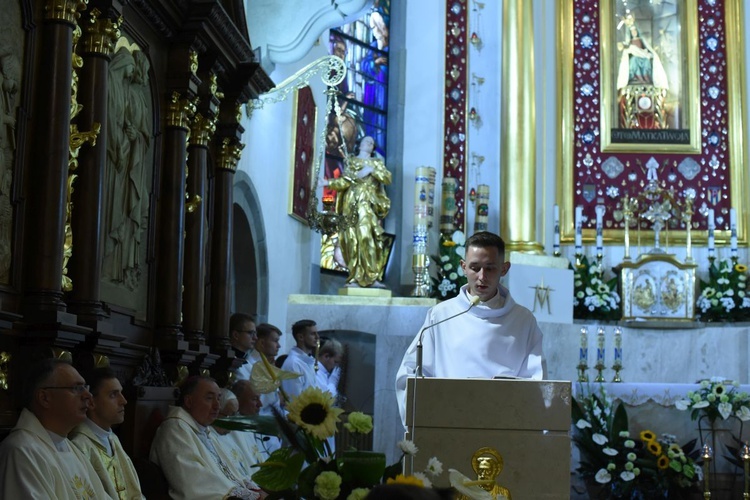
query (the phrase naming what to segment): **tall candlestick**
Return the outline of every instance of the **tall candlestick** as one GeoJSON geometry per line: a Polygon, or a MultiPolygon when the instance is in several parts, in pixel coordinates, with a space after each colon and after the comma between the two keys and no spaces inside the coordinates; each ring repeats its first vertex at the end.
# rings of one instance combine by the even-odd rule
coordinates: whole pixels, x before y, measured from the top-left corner
{"type": "Polygon", "coordinates": [[[615,372],[614,377],[612,381],[616,383],[622,382],[621,378],[620,373],[623,367],[622,362],[622,331],[620,327],[615,327],[614,334],[614,360],[612,368],[615,372]]]}
{"type": "Polygon", "coordinates": [[[605,367],[605,339],[604,328],[600,326],[597,332],[597,361],[595,367],[597,370],[597,375],[594,382],[604,382],[603,371],[605,367]]]}
{"type": "Polygon", "coordinates": [[[604,205],[598,205],[595,207],[596,217],[596,249],[597,255],[603,255],[603,216],[605,212],[605,208],[604,205]]]}
{"type": "Polygon", "coordinates": [[[715,228],[715,218],[714,209],[708,209],[708,255],[710,259],[715,258],[715,234],[714,236],[715,228]]]}
{"type": "Polygon", "coordinates": [[[733,207],[730,211],[730,248],[731,258],[735,259],[738,257],[737,236],[737,227],[736,212],[733,207]]]}
{"type": "Polygon", "coordinates": [[[556,203],[553,208],[553,253],[556,257],[560,255],[560,230],[559,211],[559,207],[556,203]]]}
{"type": "Polygon", "coordinates": [[[586,326],[580,328],[579,358],[579,362],[577,367],[578,371],[578,382],[588,382],[588,331],[586,326]]]}
{"type": "Polygon", "coordinates": [[[750,448],[746,441],[742,448],[740,456],[743,462],[744,466],[744,486],[743,499],[750,499],[750,448]]]}
{"type": "Polygon", "coordinates": [[[582,216],[583,206],[575,206],[575,250],[576,254],[582,254],[582,216]]]}

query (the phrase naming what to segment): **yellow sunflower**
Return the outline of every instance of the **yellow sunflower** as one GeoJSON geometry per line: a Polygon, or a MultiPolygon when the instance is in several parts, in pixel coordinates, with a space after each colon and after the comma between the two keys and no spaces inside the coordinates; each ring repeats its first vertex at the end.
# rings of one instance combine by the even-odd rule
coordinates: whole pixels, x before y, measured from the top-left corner
{"type": "Polygon", "coordinates": [[[647,445],[648,451],[652,454],[656,456],[660,456],[662,453],[662,448],[661,444],[656,441],[651,441],[647,443],[647,445]]]}
{"type": "Polygon", "coordinates": [[[654,441],[656,437],[654,433],[649,430],[645,430],[640,432],[640,439],[645,442],[649,442],[654,441]]]}
{"type": "Polygon", "coordinates": [[[669,466],[670,461],[666,455],[662,455],[658,458],[657,463],[657,465],[658,469],[663,470],[667,469],[669,466]]]}
{"type": "Polygon", "coordinates": [[[343,409],[333,407],[333,398],[328,392],[324,392],[315,387],[308,387],[289,403],[287,408],[289,412],[288,416],[291,421],[302,427],[304,431],[322,440],[334,435],[336,428],[336,424],[339,420],[338,416],[342,413],[343,409]]]}
{"type": "Polygon", "coordinates": [[[736,272],[742,273],[746,272],[748,270],[747,266],[740,264],[735,264],[734,268],[736,272]]]}
{"type": "Polygon", "coordinates": [[[411,475],[407,476],[402,474],[398,474],[395,478],[388,478],[385,484],[404,484],[417,486],[424,487],[423,481],[416,477],[411,475]]]}

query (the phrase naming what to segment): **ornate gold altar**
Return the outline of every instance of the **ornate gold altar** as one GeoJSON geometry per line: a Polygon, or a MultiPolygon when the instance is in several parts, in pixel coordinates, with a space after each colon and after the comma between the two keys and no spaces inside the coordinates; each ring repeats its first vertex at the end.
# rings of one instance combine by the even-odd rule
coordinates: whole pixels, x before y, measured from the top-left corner
{"type": "Polygon", "coordinates": [[[696,284],[696,265],[692,257],[691,226],[694,199],[691,195],[679,196],[672,190],[663,188],[654,169],[644,190],[635,197],[624,196],[622,202],[625,225],[625,253],[623,262],[614,268],[618,274],[622,301],[622,320],[694,321],[695,316],[696,284]],[[675,223],[686,227],[686,257],[683,263],[675,255],[667,253],[660,245],[660,233],[675,223]],[[641,223],[646,221],[650,223],[654,241],[653,248],[641,254],[632,262],[630,256],[630,226],[637,226],[639,243],[641,223]]]}

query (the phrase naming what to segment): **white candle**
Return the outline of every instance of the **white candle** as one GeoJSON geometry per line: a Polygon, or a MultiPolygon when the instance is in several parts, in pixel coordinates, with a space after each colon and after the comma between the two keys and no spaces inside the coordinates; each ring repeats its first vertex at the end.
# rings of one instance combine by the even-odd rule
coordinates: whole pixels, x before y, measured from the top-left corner
{"type": "Polygon", "coordinates": [[[579,360],[580,364],[586,365],[588,360],[588,332],[587,327],[582,327],[580,331],[579,360]]]}
{"type": "Polygon", "coordinates": [[[560,247],[560,230],[559,211],[559,207],[556,203],[553,208],[553,223],[554,227],[553,234],[553,249],[556,254],[559,253],[560,247]]]}
{"type": "Polygon", "coordinates": [[[620,327],[615,327],[614,344],[614,365],[622,365],[622,331],[620,327]]]}
{"type": "Polygon", "coordinates": [[[714,209],[708,209],[708,251],[709,257],[715,257],[715,238],[714,234],[715,228],[714,209]]]}
{"type": "Polygon", "coordinates": [[[730,249],[732,257],[737,257],[737,249],[738,251],[737,242],[737,229],[736,212],[734,208],[730,208],[730,249]]]}
{"type": "Polygon", "coordinates": [[[604,364],[605,358],[605,341],[604,328],[599,326],[597,336],[597,364],[604,364]]]}
{"type": "Polygon", "coordinates": [[[575,245],[576,253],[582,253],[582,216],[583,206],[575,206],[575,245]]]}
{"type": "Polygon", "coordinates": [[[595,209],[596,213],[596,245],[597,253],[601,254],[603,250],[603,216],[606,208],[602,205],[597,205],[595,209]]]}

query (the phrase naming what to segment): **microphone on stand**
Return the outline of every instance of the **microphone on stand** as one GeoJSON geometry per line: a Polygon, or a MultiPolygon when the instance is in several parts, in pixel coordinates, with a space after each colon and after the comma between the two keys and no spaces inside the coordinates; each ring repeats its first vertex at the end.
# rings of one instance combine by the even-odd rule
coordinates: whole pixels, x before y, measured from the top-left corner
{"type": "Polygon", "coordinates": [[[462,315],[468,312],[474,306],[480,302],[480,296],[472,296],[470,300],[470,304],[467,309],[435,323],[425,326],[419,333],[416,349],[416,370],[415,377],[423,377],[422,367],[423,357],[423,336],[426,330],[462,315]]]}
{"type": "MultiPolygon", "coordinates": [[[[418,378],[423,378],[422,366],[423,360],[423,336],[426,330],[462,315],[470,311],[470,309],[480,302],[480,296],[472,296],[470,299],[470,304],[467,309],[437,322],[424,327],[419,332],[416,350],[416,367],[415,378],[413,386],[412,397],[411,432],[410,438],[413,442],[415,440],[416,414],[417,411],[416,404],[417,382],[418,378]]],[[[412,454],[411,459],[411,467],[413,471],[414,456],[412,454]]]]}

